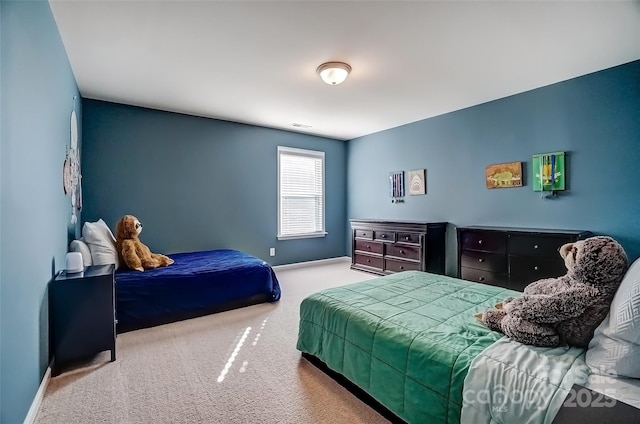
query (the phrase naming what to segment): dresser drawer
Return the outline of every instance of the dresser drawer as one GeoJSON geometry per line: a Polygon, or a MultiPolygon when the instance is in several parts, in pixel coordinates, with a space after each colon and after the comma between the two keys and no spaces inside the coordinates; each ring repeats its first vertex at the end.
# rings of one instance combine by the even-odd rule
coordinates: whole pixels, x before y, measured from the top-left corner
{"type": "Polygon", "coordinates": [[[386,250],[386,255],[400,258],[404,258],[416,260],[420,260],[420,250],[418,246],[405,245],[399,244],[388,244],[386,250]]]}
{"type": "Polygon", "coordinates": [[[470,268],[465,267],[461,267],[461,274],[460,278],[466,280],[471,281],[497,286],[506,287],[509,283],[509,276],[504,273],[496,273],[470,268]]]}
{"type": "Polygon", "coordinates": [[[420,243],[420,233],[402,232],[398,232],[397,235],[397,242],[400,243],[406,243],[419,245],[420,243]]]}
{"type": "Polygon", "coordinates": [[[383,254],[384,248],[384,244],[367,240],[361,240],[355,239],[355,249],[358,251],[363,251],[373,253],[383,254]]]}
{"type": "Polygon", "coordinates": [[[355,232],[355,237],[358,238],[362,239],[373,240],[373,230],[365,229],[356,229],[355,232]]]}
{"type": "Polygon", "coordinates": [[[558,277],[566,274],[567,270],[562,258],[558,255],[557,259],[541,258],[522,256],[509,256],[509,264],[510,274],[520,279],[523,276],[528,276],[529,282],[538,280],[544,278],[558,277]]]}
{"type": "Polygon", "coordinates": [[[381,270],[383,269],[384,261],[382,256],[371,256],[359,254],[355,254],[355,264],[378,269],[381,270]]]}
{"type": "Polygon", "coordinates": [[[499,273],[508,273],[507,258],[505,254],[493,253],[469,250],[463,250],[460,255],[460,266],[499,273]]]}
{"type": "Polygon", "coordinates": [[[374,230],[374,240],[379,241],[393,243],[395,242],[396,233],[392,231],[386,231],[374,230]]]}
{"type": "Polygon", "coordinates": [[[461,235],[461,249],[468,250],[475,250],[500,253],[506,253],[506,234],[494,232],[476,231],[463,231],[461,235]]]}
{"type": "Polygon", "coordinates": [[[410,270],[420,270],[420,262],[414,262],[404,261],[387,258],[385,258],[385,271],[398,272],[410,270]]]}
{"type": "Polygon", "coordinates": [[[512,255],[533,256],[542,257],[559,257],[558,249],[564,244],[569,243],[573,241],[571,237],[528,236],[522,235],[511,235],[509,238],[509,253],[512,255]]]}

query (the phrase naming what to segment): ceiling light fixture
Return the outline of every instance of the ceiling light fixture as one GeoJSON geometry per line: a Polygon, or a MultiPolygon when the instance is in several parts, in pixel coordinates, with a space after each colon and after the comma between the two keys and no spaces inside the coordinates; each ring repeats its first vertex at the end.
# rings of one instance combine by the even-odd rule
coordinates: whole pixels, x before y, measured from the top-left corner
{"type": "Polygon", "coordinates": [[[319,66],[316,71],[320,76],[324,82],[330,85],[337,85],[343,82],[347,77],[351,70],[351,66],[345,63],[341,62],[328,62],[319,66]]]}

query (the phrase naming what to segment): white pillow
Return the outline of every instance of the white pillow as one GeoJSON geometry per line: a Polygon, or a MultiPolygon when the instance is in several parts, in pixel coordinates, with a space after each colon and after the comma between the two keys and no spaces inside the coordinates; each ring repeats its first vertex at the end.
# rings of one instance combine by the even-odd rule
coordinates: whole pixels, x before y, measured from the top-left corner
{"type": "Polygon", "coordinates": [[[637,258],[626,273],[615,295],[611,305],[609,314],[597,328],[586,352],[586,362],[595,374],[608,375],[614,375],[622,377],[640,378],[640,258],[637,258]]]}
{"type": "Polygon", "coordinates": [[[100,219],[95,222],[85,222],[82,231],[83,239],[88,245],[90,249],[93,265],[116,264],[117,269],[119,266],[119,259],[115,244],[115,238],[109,228],[103,220],[100,219]]]}
{"type": "Polygon", "coordinates": [[[71,241],[69,248],[69,252],[80,252],[82,256],[83,260],[83,264],[85,267],[93,265],[90,249],[87,243],[86,244],[82,238],[80,239],[71,241]]]}

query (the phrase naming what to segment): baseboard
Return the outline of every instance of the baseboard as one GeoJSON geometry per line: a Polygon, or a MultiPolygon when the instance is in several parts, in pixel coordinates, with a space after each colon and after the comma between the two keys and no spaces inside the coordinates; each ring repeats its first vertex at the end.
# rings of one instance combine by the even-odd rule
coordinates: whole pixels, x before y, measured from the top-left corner
{"type": "Polygon", "coordinates": [[[297,268],[302,268],[311,266],[341,262],[351,262],[351,257],[343,256],[345,257],[338,257],[318,260],[301,262],[296,263],[273,266],[272,268],[277,271],[278,270],[287,270],[297,268]]]}
{"type": "Polygon", "coordinates": [[[48,385],[51,377],[51,363],[45,373],[38,390],[33,401],[25,419],[23,424],[33,424],[39,411],[41,405],[48,385]]]}

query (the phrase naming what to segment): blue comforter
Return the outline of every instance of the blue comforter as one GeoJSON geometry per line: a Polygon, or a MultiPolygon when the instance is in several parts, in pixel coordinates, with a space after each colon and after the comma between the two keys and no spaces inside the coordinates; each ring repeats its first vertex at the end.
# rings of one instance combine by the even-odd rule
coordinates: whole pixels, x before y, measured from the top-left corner
{"type": "Polygon", "coordinates": [[[115,273],[116,287],[116,313],[119,331],[125,331],[231,309],[263,302],[279,301],[281,293],[279,283],[271,266],[262,260],[244,252],[228,249],[215,250],[173,254],[167,255],[176,261],[170,266],[142,272],[121,268],[115,273]]]}

